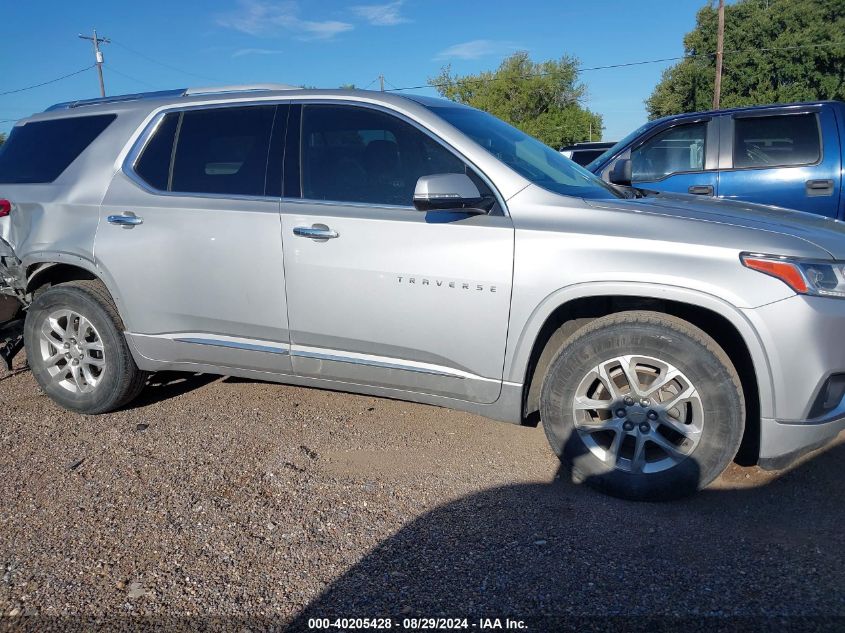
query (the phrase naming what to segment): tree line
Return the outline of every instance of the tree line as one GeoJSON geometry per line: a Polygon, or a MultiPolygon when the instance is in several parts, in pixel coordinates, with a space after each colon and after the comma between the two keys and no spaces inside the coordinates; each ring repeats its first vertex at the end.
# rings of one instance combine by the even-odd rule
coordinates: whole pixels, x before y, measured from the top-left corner
{"type": "MultiPolygon", "coordinates": [[[[726,6],[721,106],[728,107],[827,99],[845,100],[845,0],[739,0],[726,6]]],[[[506,58],[496,70],[461,76],[453,75],[449,65],[427,82],[444,97],[487,111],[554,147],[558,147],[576,142],[601,139],[602,117],[585,106],[589,89],[579,78],[579,59],[566,55],[557,60],[534,63],[527,52],[521,51],[506,58]]],[[[695,28],[683,38],[685,58],[664,71],[661,79],[645,103],[649,118],[710,109],[713,100],[717,27],[717,11],[714,0],[709,1],[697,14],[695,28]]]]}

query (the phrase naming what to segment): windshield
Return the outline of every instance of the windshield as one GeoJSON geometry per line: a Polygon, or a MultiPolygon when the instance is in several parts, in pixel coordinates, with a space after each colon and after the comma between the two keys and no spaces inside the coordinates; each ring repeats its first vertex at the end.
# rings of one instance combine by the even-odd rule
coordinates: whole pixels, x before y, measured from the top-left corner
{"type": "Polygon", "coordinates": [[[428,106],[430,110],[471,138],[494,156],[533,183],[555,193],[584,198],[601,198],[622,197],[620,193],[586,170],[539,141],[489,114],[478,110],[462,107],[446,107],[428,106]]]}
{"type": "Polygon", "coordinates": [[[641,126],[616,143],[586,165],[586,169],[592,172],[600,166],[606,159],[615,154],[624,147],[655,124],[654,120],[641,126]]]}

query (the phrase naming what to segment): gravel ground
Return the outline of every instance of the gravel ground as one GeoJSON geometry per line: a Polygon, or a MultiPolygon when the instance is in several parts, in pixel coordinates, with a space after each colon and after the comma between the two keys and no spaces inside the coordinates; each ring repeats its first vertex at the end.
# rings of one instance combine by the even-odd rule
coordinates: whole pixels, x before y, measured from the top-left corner
{"type": "MultiPolygon", "coordinates": [[[[639,504],[612,499],[562,480],[541,429],[522,428],[436,407],[221,377],[159,374],[131,409],[91,418],[62,411],[41,395],[20,357],[15,371],[0,378],[0,629],[75,626],[84,621],[99,628],[149,626],[208,628],[306,626],[308,616],[591,616],[595,615],[732,616],[787,618],[779,624],[824,623],[807,617],[845,617],[845,560],[842,473],[845,438],[785,474],[733,466],[715,485],[693,499],[667,504],[639,504]]],[[[553,629],[550,620],[532,621],[532,630],[553,629]]]]}

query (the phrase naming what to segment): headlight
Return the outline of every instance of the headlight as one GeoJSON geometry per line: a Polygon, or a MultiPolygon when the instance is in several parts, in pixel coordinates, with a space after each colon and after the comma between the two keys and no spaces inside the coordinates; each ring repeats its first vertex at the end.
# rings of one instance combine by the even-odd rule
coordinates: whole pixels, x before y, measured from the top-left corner
{"type": "Polygon", "coordinates": [[[805,260],[777,256],[748,253],[742,253],[739,258],[746,267],[780,279],[796,292],[802,294],[845,298],[845,262],[805,260]]]}

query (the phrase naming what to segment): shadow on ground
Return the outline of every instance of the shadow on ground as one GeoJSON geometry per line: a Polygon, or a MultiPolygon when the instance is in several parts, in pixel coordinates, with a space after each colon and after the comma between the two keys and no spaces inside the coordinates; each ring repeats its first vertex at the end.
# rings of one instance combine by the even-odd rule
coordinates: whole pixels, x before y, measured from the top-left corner
{"type": "Polygon", "coordinates": [[[169,371],[153,373],[140,395],[126,406],[130,409],[139,408],[170,399],[191,392],[219,379],[221,377],[210,374],[191,374],[183,372],[169,371]]]}
{"type": "Polygon", "coordinates": [[[307,630],[309,617],[438,617],[478,617],[533,616],[531,630],[554,630],[567,623],[578,630],[593,630],[575,616],[674,616],[722,625],[732,623],[742,630],[845,630],[845,606],[845,561],[842,478],[845,445],[839,445],[766,485],[756,488],[707,490],[687,500],[658,504],[619,501],[558,479],[553,484],[517,485],[492,489],[460,499],[429,512],[382,543],[314,600],[291,626],[293,630],[307,630]],[[724,616],[746,616],[746,620],[723,620],[724,616]]]}

